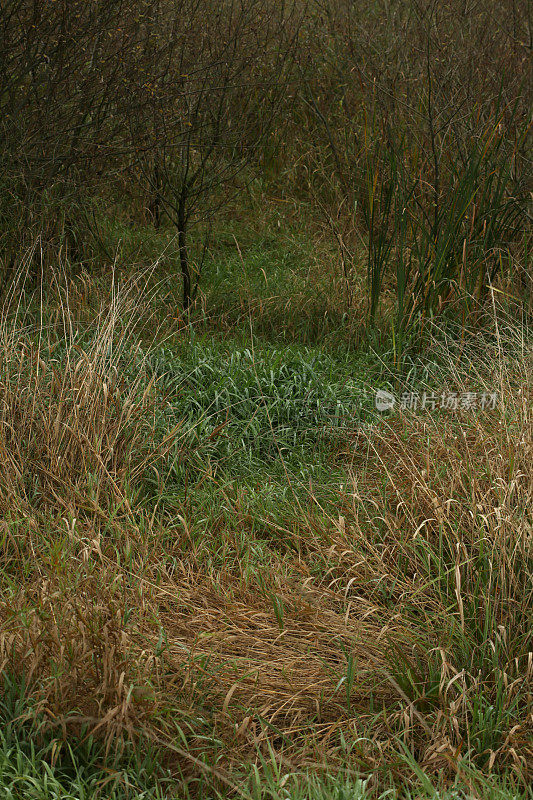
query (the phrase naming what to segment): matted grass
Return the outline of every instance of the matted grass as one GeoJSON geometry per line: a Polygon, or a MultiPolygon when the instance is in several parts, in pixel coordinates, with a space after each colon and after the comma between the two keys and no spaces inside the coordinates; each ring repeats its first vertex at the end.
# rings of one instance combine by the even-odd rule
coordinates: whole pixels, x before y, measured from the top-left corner
{"type": "MultiPolygon", "coordinates": [[[[109,759],[123,740],[151,742],[158,752],[152,780],[170,795],[339,798],[375,796],[410,779],[419,787],[409,796],[525,797],[533,765],[531,738],[532,483],[531,350],[527,329],[494,323],[476,347],[476,362],[448,344],[444,334],[434,336],[431,386],[498,393],[498,406],[483,410],[394,412],[380,417],[342,419],[342,437],[304,443],[316,426],[317,400],[329,394],[350,406],[349,383],[324,355],[314,360],[315,376],[308,380],[309,353],[294,354],[284,363],[281,351],[256,350],[252,358],[199,349],[154,368],[162,351],[141,349],[128,324],[140,300],[126,291],[79,338],[72,312],[64,304],[59,323],[33,331],[15,313],[2,324],[1,429],[2,578],[0,655],[4,671],[24,677],[26,704],[42,733],[72,745],[85,730],[107,743],[109,759]],[[234,459],[217,443],[219,420],[212,420],[191,446],[196,391],[201,419],[213,409],[233,420],[234,459]],[[257,436],[239,441],[236,425],[259,419],[257,436]],[[267,412],[278,400],[286,411],[280,431],[267,412]],[[297,460],[286,456],[287,425],[299,452],[297,460]],[[274,497],[264,503],[267,475],[271,474],[274,497]],[[173,473],[170,495],[168,475],[178,459],[188,468],[173,473]],[[269,398],[264,407],[248,386],[269,398]],[[275,498],[286,482],[281,510],[275,498]]],[[[54,764],[51,749],[38,762],[54,764]]]]}

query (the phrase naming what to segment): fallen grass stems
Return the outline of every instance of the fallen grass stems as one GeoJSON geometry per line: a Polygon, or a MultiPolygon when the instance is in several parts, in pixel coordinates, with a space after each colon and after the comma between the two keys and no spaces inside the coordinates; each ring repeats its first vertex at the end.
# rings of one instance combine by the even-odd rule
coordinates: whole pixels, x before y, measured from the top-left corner
{"type": "MultiPolygon", "coordinates": [[[[176,457],[190,457],[177,419],[161,434],[160,404],[170,388],[123,322],[135,297],[125,295],[78,341],[72,312],[63,304],[60,330],[69,332],[61,355],[53,327],[30,330],[18,314],[5,315],[0,330],[2,371],[0,379],[1,626],[0,658],[4,672],[24,682],[24,708],[58,744],[24,751],[25,780],[56,764],[56,748],[76,750],[73,734],[103,742],[109,757],[128,741],[152,740],[158,753],[149,788],[132,795],[118,785],[104,796],[236,796],[260,798],[393,797],[413,779],[420,789],[404,797],[525,797],[533,769],[532,718],[533,639],[532,481],[531,350],[527,331],[496,324],[477,348],[482,357],[468,370],[447,346],[445,336],[436,337],[442,385],[498,392],[498,406],[482,411],[391,413],[372,426],[353,424],[321,454],[324,469],[293,506],[291,522],[268,510],[225,516],[217,512],[217,502],[244,473],[217,471],[217,451],[211,454],[211,474],[189,472],[189,494],[198,491],[197,504],[158,507],[150,468],[163,474],[176,457]],[[319,488],[335,461],[344,477],[326,506],[319,488]],[[207,513],[201,504],[210,491],[214,508],[207,513]]],[[[255,374],[262,391],[285,391],[282,365],[270,387],[268,368],[258,363],[255,374]]],[[[204,400],[224,413],[232,375],[240,374],[235,358],[219,400],[212,384],[204,400]]],[[[14,768],[9,736],[2,741],[5,776],[14,768]]],[[[275,441],[276,431],[263,419],[258,433],[275,441]]],[[[254,400],[245,415],[254,416],[254,400]]]]}

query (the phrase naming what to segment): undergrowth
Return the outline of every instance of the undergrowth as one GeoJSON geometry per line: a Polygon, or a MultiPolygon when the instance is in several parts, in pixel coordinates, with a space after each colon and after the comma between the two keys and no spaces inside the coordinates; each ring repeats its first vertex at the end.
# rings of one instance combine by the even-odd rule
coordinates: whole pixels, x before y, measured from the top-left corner
{"type": "Polygon", "coordinates": [[[409,780],[417,781],[411,797],[524,797],[532,766],[531,723],[533,568],[531,557],[531,345],[529,331],[497,314],[474,343],[465,338],[459,351],[442,330],[433,334],[433,366],[421,371],[414,360],[403,381],[391,382],[389,356],[344,360],[306,349],[187,342],[174,352],[163,344],[146,349],[129,323],[142,302],[126,289],[83,330],[65,302],[60,316],[33,329],[20,313],[5,315],[2,325],[1,440],[2,565],[1,656],[4,669],[24,680],[27,716],[54,720],[55,751],[37,741],[34,750],[4,741],[6,783],[14,780],[14,758],[24,782],[56,781],[59,795],[67,778],[51,764],[57,748],[69,754],[69,780],[93,787],[95,759],[75,743],[82,727],[112,753],[129,742],[151,741],[165,769],[146,790],[195,796],[310,797],[395,796],[409,780]],[[371,389],[378,385],[392,391],[435,391],[439,383],[448,390],[497,394],[495,406],[375,410],[371,389]]]}

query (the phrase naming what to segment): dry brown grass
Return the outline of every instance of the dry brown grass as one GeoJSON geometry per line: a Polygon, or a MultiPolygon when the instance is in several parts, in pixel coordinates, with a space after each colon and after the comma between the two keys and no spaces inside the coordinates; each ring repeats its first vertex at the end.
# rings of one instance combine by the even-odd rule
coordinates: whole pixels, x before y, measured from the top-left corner
{"type": "MultiPolygon", "coordinates": [[[[53,724],[68,730],[84,721],[107,735],[148,733],[192,770],[204,769],[195,759],[209,756],[211,744],[200,736],[198,717],[224,744],[224,765],[236,767],[268,745],[288,764],[342,764],[341,733],[353,741],[359,764],[368,769],[399,769],[394,737],[400,736],[423,768],[456,772],[461,756],[469,750],[488,767],[510,765],[526,778],[533,768],[531,691],[533,675],[531,631],[532,464],[531,357],[524,343],[495,338],[480,349],[486,360],[470,378],[450,357],[447,379],[459,390],[474,380],[499,393],[502,405],[493,411],[478,413],[396,415],[376,428],[355,430],[347,462],[350,477],[338,497],[339,516],[324,523],[324,514],[303,509],[292,561],[280,553],[260,582],[245,580],[239,569],[206,570],[201,552],[210,542],[192,545],[185,520],[172,540],[166,535],[169,522],[134,504],[134,491],[147,465],[161,459],[178,432],[156,445],[150,441],[150,412],[155,396],[141,369],[127,381],[121,375],[129,348],[124,306],[120,301],[99,318],[89,348],[70,344],[59,368],[42,329],[39,344],[16,315],[5,318],[1,330],[0,496],[2,511],[1,668],[25,674],[28,687],[53,724]],[[502,712],[492,744],[476,745],[476,704],[482,699],[502,712]],[[186,730],[187,747],[175,748],[176,725],[186,730]],[[318,578],[310,566],[317,562],[327,565],[318,578]]],[[[66,307],[62,317],[67,343],[72,319],[66,307]]],[[[223,532],[230,543],[235,531],[223,532]]]]}

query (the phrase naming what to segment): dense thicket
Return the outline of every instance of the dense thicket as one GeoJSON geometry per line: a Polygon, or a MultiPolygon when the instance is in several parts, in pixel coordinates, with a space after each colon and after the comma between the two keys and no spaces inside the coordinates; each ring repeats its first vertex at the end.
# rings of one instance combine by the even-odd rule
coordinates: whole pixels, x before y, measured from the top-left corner
{"type": "MultiPolygon", "coordinates": [[[[139,0],[68,1],[6,0],[0,11],[0,211],[2,222],[1,261],[5,289],[21,249],[39,238],[37,273],[66,246],[73,262],[88,260],[98,236],[90,210],[95,199],[142,209],[153,226],[171,225],[176,229],[185,309],[195,297],[200,265],[191,266],[187,234],[196,219],[211,219],[229,197],[255,175],[266,181],[267,191],[305,203],[314,222],[323,223],[337,244],[345,271],[348,301],[358,234],[368,238],[367,259],[371,317],[375,316],[389,272],[396,288],[399,325],[447,305],[462,291],[477,297],[508,261],[527,224],[528,139],[532,32],[530,4],[513,0],[502,2],[350,2],[346,0],[282,3],[271,0],[139,0]]],[[[527,284],[525,263],[512,261],[527,284]]]]}

